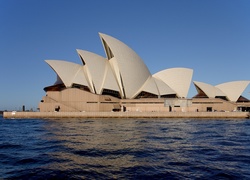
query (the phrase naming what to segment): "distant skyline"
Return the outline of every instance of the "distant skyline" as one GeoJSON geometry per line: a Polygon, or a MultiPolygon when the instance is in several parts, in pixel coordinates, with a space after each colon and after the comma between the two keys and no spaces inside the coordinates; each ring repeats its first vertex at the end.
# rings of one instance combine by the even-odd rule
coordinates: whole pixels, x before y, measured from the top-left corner
{"type": "MultiPolygon", "coordinates": [[[[80,64],[82,64],[77,54],[76,49],[86,50],[106,57],[98,33],[99,31],[119,39],[133,49],[143,60],[152,74],[168,68],[181,67],[190,68],[194,70],[192,81],[199,81],[213,85],[231,81],[244,80],[250,80],[250,0],[206,0],[202,1],[198,0],[167,0],[163,1],[143,0],[133,1],[109,0],[105,1],[99,0],[88,1],[76,0],[72,1],[68,0],[0,0],[0,53],[1,65],[0,78],[1,82],[0,105],[0,110],[21,110],[24,104],[27,110],[36,109],[44,93],[43,88],[52,85],[56,80],[56,74],[45,62],[45,60],[64,60],[80,64]]],[[[193,97],[197,92],[192,82],[188,97],[193,97]]],[[[243,96],[250,99],[250,86],[244,91],[243,96]]]]}

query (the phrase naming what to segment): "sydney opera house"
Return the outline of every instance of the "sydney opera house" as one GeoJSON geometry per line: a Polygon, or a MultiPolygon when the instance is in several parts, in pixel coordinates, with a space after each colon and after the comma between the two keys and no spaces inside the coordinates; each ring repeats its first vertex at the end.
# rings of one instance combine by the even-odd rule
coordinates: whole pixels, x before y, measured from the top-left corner
{"type": "Polygon", "coordinates": [[[185,112],[190,111],[250,111],[250,101],[241,95],[248,85],[250,81],[236,81],[220,84],[216,86],[196,81],[193,82],[197,90],[197,95],[190,99],[187,96],[192,80],[193,70],[188,68],[171,68],[152,74],[142,60],[132,49],[122,42],[115,38],[105,34],[99,33],[100,38],[106,54],[106,58],[94,53],[83,50],[76,50],[82,63],[80,64],[59,60],[46,60],[46,62],[55,72],[57,76],[56,82],[52,85],[44,88],[46,94],[38,105],[41,112],[52,112],[56,111],[65,112],[83,112],[87,111],[96,112],[127,111],[145,111],[149,112],[158,111],[181,111],[185,112]]]}

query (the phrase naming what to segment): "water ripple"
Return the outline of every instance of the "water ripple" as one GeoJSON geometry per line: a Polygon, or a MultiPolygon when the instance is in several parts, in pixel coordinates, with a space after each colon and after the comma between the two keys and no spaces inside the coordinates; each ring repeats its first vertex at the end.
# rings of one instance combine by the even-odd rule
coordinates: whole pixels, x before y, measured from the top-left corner
{"type": "Polygon", "coordinates": [[[0,178],[7,179],[250,179],[250,124],[249,120],[230,119],[224,120],[176,119],[56,119],[52,120],[32,119],[13,120],[0,118],[0,178]]]}

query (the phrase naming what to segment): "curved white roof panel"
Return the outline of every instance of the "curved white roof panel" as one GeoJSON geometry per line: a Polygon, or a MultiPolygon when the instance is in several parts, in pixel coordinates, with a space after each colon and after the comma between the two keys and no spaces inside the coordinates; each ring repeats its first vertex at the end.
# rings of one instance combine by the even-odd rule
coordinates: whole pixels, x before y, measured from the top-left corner
{"type": "Polygon", "coordinates": [[[220,84],[216,86],[214,87],[216,87],[225,93],[229,100],[232,101],[236,102],[248,85],[249,85],[250,81],[231,81],[233,82],[228,82],[220,84]]]}
{"type": "Polygon", "coordinates": [[[115,82],[117,83],[120,94],[120,96],[124,98],[125,96],[123,85],[123,84],[120,72],[118,67],[117,62],[115,57],[113,57],[109,60],[108,61],[110,65],[111,72],[112,72],[115,78],[115,82]]]}
{"type": "Polygon", "coordinates": [[[110,36],[105,34],[99,33],[101,39],[108,59],[110,60],[110,59],[114,58],[113,61],[117,61],[112,63],[113,64],[112,69],[115,73],[114,73],[119,84],[121,90],[122,88],[123,98],[132,98],[136,96],[139,92],[139,91],[147,80],[151,75],[147,67],[139,56],[130,48],[127,45],[120,41],[110,36]]]}
{"type": "Polygon", "coordinates": [[[173,89],[177,94],[177,96],[182,97],[187,97],[191,82],[193,73],[193,70],[188,68],[169,68],[171,69],[166,69],[154,74],[153,77],[157,78],[161,80],[173,89]]]}
{"type": "Polygon", "coordinates": [[[107,89],[114,90],[119,92],[120,91],[115,77],[113,73],[110,65],[108,61],[106,61],[106,68],[104,76],[105,77],[104,82],[102,87],[103,89],[107,89]]]}
{"type": "Polygon", "coordinates": [[[160,95],[156,84],[153,77],[151,76],[145,83],[141,91],[149,92],[149,93],[157,95],[160,95]]]}
{"type": "Polygon", "coordinates": [[[103,83],[104,83],[106,68],[106,64],[107,59],[94,53],[82,50],[77,50],[77,52],[79,55],[86,69],[88,81],[90,82],[93,89],[94,89],[95,93],[100,94],[102,90],[103,83]]]}
{"type": "Polygon", "coordinates": [[[165,83],[161,80],[153,77],[158,89],[159,93],[161,96],[166,95],[176,94],[176,92],[172,89],[165,83]]]}
{"type": "Polygon", "coordinates": [[[141,90],[140,90],[138,94],[143,91],[160,96],[167,95],[177,94],[176,93],[173,89],[172,90],[169,86],[159,79],[155,78],[151,76],[145,83],[141,90]]]}
{"type": "Polygon", "coordinates": [[[214,98],[216,95],[216,88],[213,86],[209,84],[203,82],[193,81],[195,85],[196,86],[202,90],[209,98],[214,98]]]}
{"type": "Polygon", "coordinates": [[[194,84],[202,90],[208,97],[212,97],[213,98],[217,96],[223,96],[227,97],[230,101],[236,102],[248,85],[249,85],[250,81],[235,81],[224,83],[214,86],[205,83],[194,81],[194,84]]]}
{"type": "Polygon", "coordinates": [[[75,76],[72,81],[72,83],[83,85],[90,87],[89,86],[89,85],[84,74],[86,74],[84,72],[84,68],[85,67],[81,66],[78,71],[75,75],[75,76]]]}
{"type": "Polygon", "coordinates": [[[59,60],[45,60],[49,65],[56,73],[60,78],[66,87],[72,87],[70,86],[74,83],[77,83],[83,85],[88,85],[84,75],[82,72],[83,72],[82,66],[78,64],[70,62],[59,60]]]}

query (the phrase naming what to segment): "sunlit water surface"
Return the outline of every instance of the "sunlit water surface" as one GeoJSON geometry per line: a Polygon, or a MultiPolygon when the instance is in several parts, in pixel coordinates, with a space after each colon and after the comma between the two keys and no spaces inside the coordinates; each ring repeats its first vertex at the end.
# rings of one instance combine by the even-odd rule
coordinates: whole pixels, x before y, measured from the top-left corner
{"type": "Polygon", "coordinates": [[[4,119],[0,116],[0,178],[7,179],[115,179],[250,179],[250,120],[244,119],[231,120],[201,119],[51,119],[4,119]]]}

